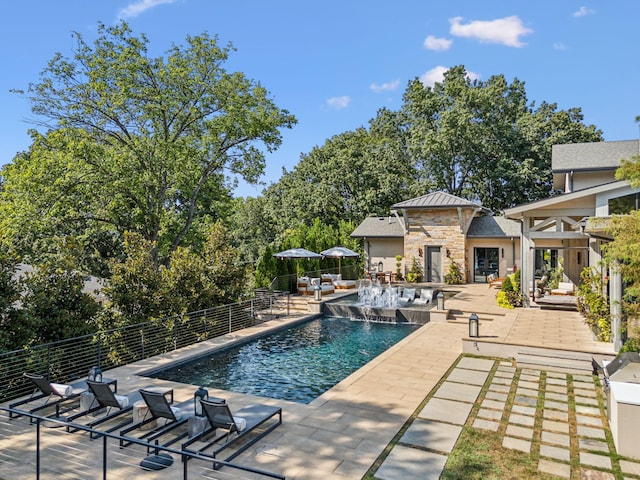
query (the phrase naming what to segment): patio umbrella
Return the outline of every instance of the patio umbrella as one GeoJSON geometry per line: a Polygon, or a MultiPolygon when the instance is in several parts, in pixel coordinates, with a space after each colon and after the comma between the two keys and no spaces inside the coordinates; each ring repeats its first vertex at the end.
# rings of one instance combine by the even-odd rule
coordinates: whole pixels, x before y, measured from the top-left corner
{"type": "Polygon", "coordinates": [[[353,258],[361,256],[357,253],[345,247],[341,246],[336,246],[321,252],[321,255],[326,258],[338,258],[339,264],[339,272],[341,275],[341,258],[353,258]]]}
{"type": "Polygon", "coordinates": [[[306,249],[302,248],[292,248],[272,255],[279,259],[296,259],[296,274],[298,277],[298,260],[303,259],[322,258],[322,255],[316,253],[306,249]]]}

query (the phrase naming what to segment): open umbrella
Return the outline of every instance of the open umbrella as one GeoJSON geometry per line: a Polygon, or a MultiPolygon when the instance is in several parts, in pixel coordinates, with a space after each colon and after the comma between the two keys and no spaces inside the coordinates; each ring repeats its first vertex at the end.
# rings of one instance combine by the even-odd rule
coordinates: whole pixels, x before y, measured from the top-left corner
{"type": "Polygon", "coordinates": [[[296,259],[296,275],[298,275],[298,260],[301,259],[322,258],[322,255],[316,253],[306,249],[302,248],[293,248],[274,254],[273,256],[279,259],[296,259]]]}
{"type": "Polygon", "coordinates": [[[357,253],[345,247],[341,246],[336,246],[321,252],[321,255],[326,258],[338,258],[339,264],[339,272],[341,275],[341,258],[352,258],[361,256],[357,253]]]}

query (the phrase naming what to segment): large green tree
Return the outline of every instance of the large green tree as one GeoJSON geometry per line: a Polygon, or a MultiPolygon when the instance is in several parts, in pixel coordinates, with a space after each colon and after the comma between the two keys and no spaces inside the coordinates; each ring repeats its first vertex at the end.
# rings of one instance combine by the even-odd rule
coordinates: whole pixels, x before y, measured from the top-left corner
{"type": "Polygon", "coordinates": [[[264,149],[271,152],[281,144],[280,129],[292,127],[297,120],[287,111],[277,107],[264,87],[238,72],[228,72],[223,68],[233,47],[219,47],[217,39],[206,34],[186,37],[186,46],[173,45],[164,57],[149,57],[147,37],[134,35],[125,22],[112,26],[99,25],[97,40],[90,44],[78,33],[72,34],[77,45],[71,59],[57,53],[43,71],[39,82],[30,84],[26,95],[31,102],[33,111],[51,130],[45,135],[34,134],[33,147],[3,171],[2,231],[12,240],[24,246],[34,246],[32,239],[74,233],[92,239],[121,239],[125,231],[137,232],[157,247],[160,258],[166,261],[178,246],[204,240],[208,225],[221,216],[219,211],[229,200],[228,175],[239,175],[249,182],[255,182],[264,170],[264,149]]]}
{"type": "Polygon", "coordinates": [[[482,201],[483,205],[497,212],[517,204],[546,197],[552,193],[551,172],[551,146],[555,143],[602,141],[601,132],[592,125],[585,125],[579,108],[559,112],[556,105],[543,102],[538,109],[528,102],[523,82],[516,79],[510,84],[500,75],[490,77],[487,81],[470,80],[464,66],[456,66],[446,72],[443,81],[427,87],[418,78],[412,81],[405,92],[403,109],[406,116],[409,150],[420,175],[419,183],[424,191],[441,190],[466,198],[482,201]]]}

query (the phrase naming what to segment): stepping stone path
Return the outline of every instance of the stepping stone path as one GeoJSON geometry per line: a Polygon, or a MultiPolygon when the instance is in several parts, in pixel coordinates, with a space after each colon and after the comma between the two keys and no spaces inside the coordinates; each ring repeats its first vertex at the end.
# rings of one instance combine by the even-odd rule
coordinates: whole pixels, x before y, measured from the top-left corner
{"type": "Polygon", "coordinates": [[[502,447],[530,454],[539,458],[538,471],[559,478],[573,478],[586,479],[617,479],[613,469],[621,470],[624,479],[640,479],[640,462],[627,459],[614,460],[616,451],[610,451],[607,439],[610,435],[604,409],[594,378],[588,375],[570,375],[563,373],[514,367],[511,362],[463,356],[421,409],[375,474],[376,478],[383,480],[397,480],[409,478],[439,478],[446,462],[464,425],[499,433],[502,437],[502,447]]]}

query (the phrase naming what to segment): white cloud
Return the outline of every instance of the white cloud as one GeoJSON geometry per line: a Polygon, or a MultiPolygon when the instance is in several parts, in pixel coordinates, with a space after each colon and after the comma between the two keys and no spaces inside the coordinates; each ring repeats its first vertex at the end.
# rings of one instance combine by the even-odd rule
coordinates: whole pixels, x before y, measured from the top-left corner
{"type": "Polygon", "coordinates": [[[560,42],[557,42],[553,43],[553,49],[556,50],[563,51],[567,49],[566,45],[560,42]]]}
{"type": "Polygon", "coordinates": [[[346,108],[350,104],[351,98],[348,96],[340,96],[338,97],[334,97],[327,99],[327,103],[330,107],[334,109],[339,110],[346,108]]]}
{"type": "Polygon", "coordinates": [[[577,11],[573,13],[573,16],[577,18],[593,14],[596,12],[592,9],[585,6],[581,6],[577,11]]]}
{"type": "Polygon", "coordinates": [[[487,21],[471,21],[466,24],[462,24],[463,17],[456,17],[449,20],[451,25],[450,33],[455,36],[477,39],[478,40],[485,43],[496,43],[512,47],[523,47],[525,44],[521,42],[520,37],[531,33],[534,31],[525,27],[519,17],[513,16],[487,21]]]}
{"type": "Polygon", "coordinates": [[[375,93],[379,93],[387,91],[395,91],[398,87],[400,84],[400,80],[395,80],[393,81],[380,84],[376,84],[374,83],[370,85],[370,89],[375,93]]]}
{"type": "Polygon", "coordinates": [[[445,38],[438,38],[430,34],[425,40],[423,44],[424,48],[435,51],[445,51],[451,47],[453,40],[445,38]]]}
{"type": "MultiPolygon", "coordinates": [[[[442,83],[444,79],[444,74],[450,69],[443,66],[438,66],[424,73],[420,78],[421,83],[426,86],[433,87],[435,83],[442,83]]],[[[474,72],[467,71],[467,78],[472,81],[480,79],[480,75],[474,72]]]]}
{"type": "Polygon", "coordinates": [[[138,16],[146,11],[155,7],[162,4],[170,4],[175,2],[177,0],[139,0],[138,2],[132,3],[121,9],[118,15],[118,18],[132,18],[138,16]]]}

